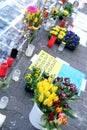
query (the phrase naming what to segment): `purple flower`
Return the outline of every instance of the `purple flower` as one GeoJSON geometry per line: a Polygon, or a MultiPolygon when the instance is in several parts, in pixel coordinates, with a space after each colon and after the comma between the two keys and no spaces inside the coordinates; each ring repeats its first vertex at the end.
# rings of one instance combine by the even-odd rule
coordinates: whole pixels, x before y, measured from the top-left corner
{"type": "Polygon", "coordinates": [[[66,97],[70,97],[70,93],[66,93],[66,97]]]}
{"type": "Polygon", "coordinates": [[[76,89],[75,92],[76,95],[78,95],[78,89],[76,89]]]}
{"type": "Polygon", "coordinates": [[[66,88],[65,85],[63,85],[59,88],[62,90],[64,90],[66,88]]]}
{"type": "Polygon", "coordinates": [[[63,78],[61,77],[62,78],[58,77],[52,82],[55,84],[59,82],[59,81],[63,81],[63,78]]]}
{"type": "Polygon", "coordinates": [[[76,86],[73,82],[71,85],[70,83],[70,90],[71,92],[75,92],[76,90],[76,86]]]}
{"type": "Polygon", "coordinates": [[[62,93],[61,93],[60,97],[63,99],[66,99],[66,94],[62,93]]]}
{"type": "Polygon", "coordinates": [[[64,105],[65,108],[68,108],[69,106],[68,102],[67,104],[66,102],[64,105]]]}
{"type": "Polygon", "coordinates": [[[64,82],[65,80],[64,84],[68,86],[70,85],[70,78],[64,78],[64,82]]]}

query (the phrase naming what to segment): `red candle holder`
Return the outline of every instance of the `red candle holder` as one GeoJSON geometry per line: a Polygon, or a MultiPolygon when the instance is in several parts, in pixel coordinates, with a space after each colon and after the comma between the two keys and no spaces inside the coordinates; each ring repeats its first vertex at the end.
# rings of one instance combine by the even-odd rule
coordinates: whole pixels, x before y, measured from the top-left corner
{"type": "Polygon", "coordinates": [[[61,0],[63,3],[63,4],[68,0],[61,0]]]}
{"type": "Polygon", "coordinates": [[[13,58],[12,57],[8,57],[7,61],[8,67],[11,67],[13,63],[13,58]]]}
{"type": "Polygon", "coordinates": [[[60,27],[64,27],[66,23],[66,19],[63,19],[59,25],[60,27]]]}
{"type": "Polygon", "coordinates": [[[48,42],[48,47],[50,48],[54,46],[52,45],[54,45],[56,40],[56,36],[51,36],[50,40],[48,42]]]}
{"type": "Polygon", "coordinates": [[[5,62],[1,64],[0,67],[0,77],[4,77],[6,74],[8,67],[8,66],[7,62],[5,62]]]}

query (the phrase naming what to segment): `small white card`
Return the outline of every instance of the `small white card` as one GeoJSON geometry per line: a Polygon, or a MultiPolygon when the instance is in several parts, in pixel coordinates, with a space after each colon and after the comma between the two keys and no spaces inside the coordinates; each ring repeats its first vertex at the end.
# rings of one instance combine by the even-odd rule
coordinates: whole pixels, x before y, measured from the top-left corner
{"type": "Polygon", "coordinates": [[[38,58],[39,57],[36,53],[31,59],[30,61],[33,62],[35,62],[38,58]]]}
{"type": "Polygon", "coordinates": [[[1,128],[6,118],[6,115],[4,115],[0,113],[0,128],[1,128]]]}

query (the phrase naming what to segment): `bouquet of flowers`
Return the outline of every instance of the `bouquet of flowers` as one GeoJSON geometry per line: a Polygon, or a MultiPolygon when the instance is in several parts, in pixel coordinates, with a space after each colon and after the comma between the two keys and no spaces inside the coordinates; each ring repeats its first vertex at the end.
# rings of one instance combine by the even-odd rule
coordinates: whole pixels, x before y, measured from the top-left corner
{"type": "Polygon", "coordinates": [[[25,9],[23,21],[24,23],[24,30],[22,32],[23,36],[25,34],[27,39],[29,39],[30,36],[30,42],[31,42],[34,32],[39,29],[40,26],[42,22],[42,14],[40,10],[41,9],[36,8],[38,7],[33,6],[29,6],[25,9]]]}
{"type": "Polygon", "coordinates": [[[67,31],[67,33],[64,39],[63,39],[65,43],[66,41],[66,47],[68,47],[68,48],[73,50],[74,49],[79,45],[80,41],[80,37],[78,35],[71,31],[67,31]]]}
{"type": "Polygon", "coordinates": [[[71,100],[73,101],[76,100],[80,99],[75,97],[75,95],[79,94],[78,93],[78,91],[75,84],[70,82],[70,79],[68,78],[61,78],[63,77],[59,78],[60,77],[55,78],[55,79],[49,76],[48,78],[42,80],[38,80],[40,81],[38,82],[34,91],[34,98],[31,100],[35,101],[39,108],[43,113],[42,117],[41,118],[44,122],[44,124],[40,124],[40,125],[48,130],[52,130],[54,129],[61,130],[60,125],[65,124],[67,124],[68,121],[67,116],[71,117],[71,118],[75,119],[75,117],[72,113],[72,109],[69,104],[70,99],[71,100]]]}
{"type": "Polygon", "coordinates": [[[59,19],[61,20],[67,17],[69,14],[68,10],[64,9],[60,11],[59,14],[59,19]]]}
{"type": "Polygon", "coordinates": [[[67,10],[69,12],[69,16],[72,16],[73,11],[74,13],[73,6],[71,3],[66,3],[64,7],[64,10],[67,10]]]}
{"type": "Polygon", "coordinates": [[[25,90],[30,90],[28,91],[32,90],[33,91],[36,86],[37,82],[38,82],[38,78],[40,75],[41,71],[38,67],[34,66],[31,71],[31,72],[26,74],[25,77],[25,86],[26,86],[25,90]]]}
{"type": "Polygon", "coordinates": [[[56,36],[57,41],[60,42],[61,42],[66,35],[67,31],[67,30],[68,29],[64,28],[61,27],[57,25],[55,26],[50,30],[49,35],[50,36],[56,36]]]}
{"type": "Polygon", "coordinates": [[[36,66],[33,66],[31,71],[25,75],[25,90],[27,91],[31,91],[29,90],[34,91],[35,87],[36,89],[37,83],[38,81],[44,79],[44,78],[48,78],[50,76],[45,72],[42,73],[41,69],[36,66]]]}
{"type": "Polygon", "coordinates": [[[53,7],[51,13],[52,17],[51,15],[52,18],[57,18],[59,13],[59,12],[56,7],[53,7]]]}

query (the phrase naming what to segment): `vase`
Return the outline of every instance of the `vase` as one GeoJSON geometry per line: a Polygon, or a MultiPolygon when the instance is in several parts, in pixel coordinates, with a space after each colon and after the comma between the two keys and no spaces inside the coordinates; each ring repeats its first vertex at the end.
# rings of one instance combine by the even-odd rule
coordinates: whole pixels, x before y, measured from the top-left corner
{"type": "Polygon", "coordinates": [[[48,19],[47,20],[44,24],[44,30],[47,31],[51,30],[51,29],[56,23],[56,19],[50,18],[48,19]]]}
{"type": "Polygon", "coordinates": [[[35,48],[36,47],[32,44],[29,44],[25,52],[25,55],[28,57],[32,56],[33,52],[35,48]]]}
{"type": "Polygon", "coordinates": [[[60,10],[62,6],[63,2],[62,4],[62,1],[58,1],[56,5],[57,10],[60,10]]]}
{"type": "Polygon", "coordinates": [[[41,115],[42,117],[43,113],[39,108],[35,102],[33,107],[34,108],[32,108],[30,113],[29,114],[29,119],[32,125],[39,130],[40,130],[44,129],[40,126],[40,124],[44,124],[44,123],[41,119],[41,115]]]}

